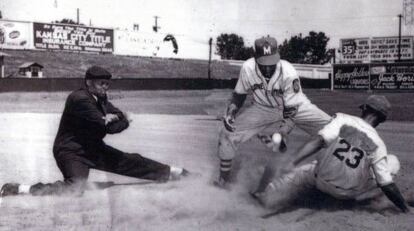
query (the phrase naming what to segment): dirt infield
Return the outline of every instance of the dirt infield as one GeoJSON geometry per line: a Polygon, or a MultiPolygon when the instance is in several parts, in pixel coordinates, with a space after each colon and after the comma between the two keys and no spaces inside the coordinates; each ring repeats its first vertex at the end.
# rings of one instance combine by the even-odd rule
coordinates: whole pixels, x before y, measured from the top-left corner
{"type": "MultiPolygon", "coordinates": [[[[103,189],[90,189],[81,197],[43,197],[21,196],[4,198],[0,208],[0,230],[411,230],[414,225],[413,215],[401,214],[387,199],[375,204],[359,205],[347,205],[328,198],[320,198],[314,203],[300,203],[287,212],[267,219],[259,218],[267,212],[248,197],[248,193],[255,185],[271,152],[254,138],[241,146],[239,158],[241,164],[236,183],[231,191],[220,190],[210,185],[215,176],[217,161],[216,157],[217,135],[221,123],[216,118],[223,110],[230,91],[210,91],[174,92],[165,91],[161,92],[114,92],[111,96],[115,104],[125,110],[134,112],[131,127],[121,134],[106,137],[106,142],[127,152],[137,152],[163,162],[186,167],[196,174],[182,181],[156,184],[92,170],[89,181],[102,182],[114,181],[116,185],[103,189]]],[[[2,158],[0,174],[0,184],[8,182],[35,183],[39,181],[48,182],[62,179],[51,153],[52,145],[66,93],[41,93],[19,94],[0,94],[0,139],[0,154],[2,158]]],[[[414,160],[412,156],[414,133],[414,123],[394,120],[381,125],[378,130],[387,145],[389,152],[398,155],[402,164],[402,169],[396,181],[405,195],[413,194],[414,160]]],[[[290,138],[288,155],[308,138],[303,132],[295,129],[290,138]]],[[[321,100],[321,106],[334,110],[338,107],[332,98],[322,100],[324,92],[309,95],[315,102],[321,100]]],[[[342,105],[344,109],[356,113],[351,105],[357,102],[349,102],[342,105]]],[[[405,95],[399,101],[413,102],[405,95]]],[[[412,113],[411,105],[407,105],[406,113],[412,113]]],[[[359,101],[362,96],[355,94],[358,98],[352,101],[359,101]]],[[[395,118],[400,118],[394,113],[395,118]]]]}

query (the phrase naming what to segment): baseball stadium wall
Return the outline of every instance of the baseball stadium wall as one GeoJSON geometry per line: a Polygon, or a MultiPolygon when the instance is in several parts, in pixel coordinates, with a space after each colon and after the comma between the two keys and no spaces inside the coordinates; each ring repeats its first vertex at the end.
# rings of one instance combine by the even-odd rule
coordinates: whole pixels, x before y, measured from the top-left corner
{"type": "MultiPolygon", "coordinates": [[[[221,89],[232,89],[236,86],[237,79],[176,79],[154,78],[147,78],[143,79],[137,78],[124,78],[122,79],[113,79],[111,85],[111,89],[120,90],[198,90],[221,89]]],[[[4,78],[0,80],[0,92],[34,92],[47,91],[51,92],[56,91],[70,91],[81,87],[84,83],[84,78],[44,78],[40,79],[28,78],[4,78]]],[[[330,89],[330,80],[318,80],[301,78],[302,86],[304,88],[321,88],[330,89]]]]}

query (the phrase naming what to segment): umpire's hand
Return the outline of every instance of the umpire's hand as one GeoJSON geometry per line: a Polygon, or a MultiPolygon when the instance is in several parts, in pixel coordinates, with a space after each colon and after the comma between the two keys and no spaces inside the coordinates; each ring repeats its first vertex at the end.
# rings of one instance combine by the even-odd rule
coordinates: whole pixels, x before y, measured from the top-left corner
{"type": "Polygon", "coordinates": [[[119,119],[119,117],[115,114],[108,114],[102,118],[105,120],[105,125],[106,125],[112,122],[120,120],[119,119]]]}

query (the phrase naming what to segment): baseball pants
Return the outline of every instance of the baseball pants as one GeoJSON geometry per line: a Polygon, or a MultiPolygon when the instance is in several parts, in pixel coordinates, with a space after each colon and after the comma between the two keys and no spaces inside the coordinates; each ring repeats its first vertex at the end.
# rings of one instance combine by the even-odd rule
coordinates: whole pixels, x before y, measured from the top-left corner
{"type": "Polygon", "coordinates": [[[63,155],[65,158],[56,158],[57,164],[64,177],[64,181],[59,181],[47,184],[39,183],[31,186],[30,193],[34,195],[67,194],[82,194],[85,189],[90,169],[95,169],[132,177],[143,179],[159,181],[167,181],[170,175],[170,167],[156,161],[149,159],[137,154],[126,153],[107,145],[103,145],[93,150],[89,150],[87,154],[82,156],[74,154],[63,155]]]}
{"type": "Polygon", "coordinates": [[[238,146],[248,140],[253,136],[257,134],[264,129],[271,126],[281,127],[284,123],[283,118],[283,108],[270,108],[254,103],[242,109],[236,116],[234,124],[235,130],[234,132],[227,131],[224,127],[220,130],[219,140],[218,155],[221,160],[230,160],[235,157],[238,146]]]}
{"type": "Polygon", "coordinates": [[[359,201],[370,199],[374,198],[382,194],[382,193],[377,186],[374,178],[367,183],[363,189],[358,192],[350,190],[344,190],[338,193],[338,190],[330,190],[336,187],[328,183],[317,177],[317,173],[315,169],[317,162],[316,160],[298,167],[291,172],[275,179],[267,186],[263,200],[266,207],[273,208],[282,208],[297,198],[307,196],[302,193],[310,189],[317,189],[338,199],[342,199],[347,200],[351,199],[359,201]]]}
{"type": "Polygon", "coordinates": [[[327,124],[331,121],[332,117],[320,109],[315,105],[313,104],[303,104],[298,107],[298,110],[296,114],[293,118],[291,118],[293,123],[300,128],[310,135],[316,135],[318,132],[320,130],[327,124]]]}
{"type": "Polygon", "coordinates": [[[303,196],[303,192],[309,189],[315,188],[315,179],[314,172],[316,161],[303,165],[294,169],[289,173],[273,179],[271,183],[269,183],[265,191],[263,196],[262,201],[266,207],[276,209],[282,208],[290,203],[295,199],[301,196],[303,196]]]}

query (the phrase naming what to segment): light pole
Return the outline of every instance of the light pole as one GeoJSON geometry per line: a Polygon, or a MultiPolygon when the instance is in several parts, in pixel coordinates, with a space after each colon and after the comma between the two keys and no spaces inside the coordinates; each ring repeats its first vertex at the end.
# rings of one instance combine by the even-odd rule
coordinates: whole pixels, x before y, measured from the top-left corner
{"type": "Polygon", "coordinates": [[[401,27],[402,15],[400,14],[398,15],[399,19],[399,27],[398,42],[398,61],[402,60],[401,59],[401,27]]]}

